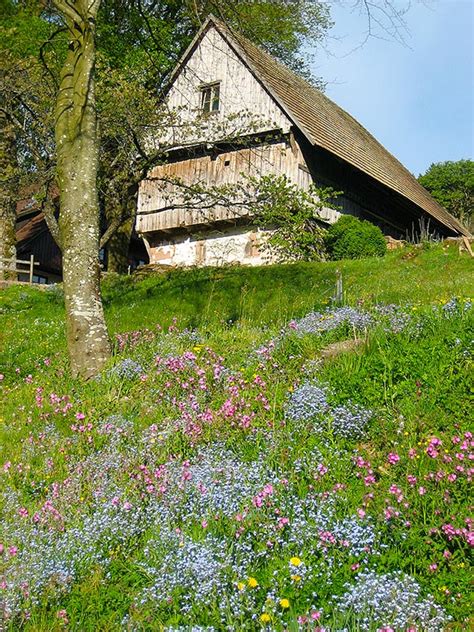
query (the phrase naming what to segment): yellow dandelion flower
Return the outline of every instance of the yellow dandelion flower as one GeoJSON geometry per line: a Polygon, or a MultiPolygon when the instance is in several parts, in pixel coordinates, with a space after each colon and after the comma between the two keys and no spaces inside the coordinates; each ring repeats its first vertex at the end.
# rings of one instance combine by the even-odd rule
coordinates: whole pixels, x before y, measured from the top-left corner
{"type": "Polygon", "coordinates": [[[260,620],[262,623],[266,623],[270,622],[271,618],[269,614],[267,613],[262,613],[261,617],[260,615],[260,620]]]}
{"type": "Polygon", "coordinates": [[[282,609],[287,609],[290,607],[290,603],[288,599],[284,598],[282,598],[279,603],[282,609]]]}
{"type": "Polygon", "coordinates": [[[295,556],[295,557],[290,558],[290,564],[296,567],[300,566],[302,562],[300,558],[295,556]]]}
{"type": "Polygon", "coordinates": [[[258,581],[253,577],[249,577],[247,582],[249,587],[252,588],[256,588],[258,585],[258,581]]]}
{"type": "Polygon", "coordinates": [[[295,582],[297,582],[301,581],[301,576],[299,575],[291,575],[291,579],[295,582]]]}
{"type": "Polygon", "coordinates": [[[237,587],[239,591],[243,591],[245,587],[245,584],[242,582],[238,582],[237,585],[237,587]]]}

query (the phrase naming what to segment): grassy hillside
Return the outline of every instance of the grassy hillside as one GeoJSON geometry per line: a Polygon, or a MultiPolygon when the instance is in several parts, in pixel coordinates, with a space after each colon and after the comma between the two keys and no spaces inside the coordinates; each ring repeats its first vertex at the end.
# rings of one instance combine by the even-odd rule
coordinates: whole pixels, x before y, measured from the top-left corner
{"type": "Polygon", "coordinates": [[[84,384],[69,378],[62,325],[63,313],[61,291],[16,287],[0,293],[0,480],[0,604],[0,628],[8,630],[315,630],[471,630],[469,551],[474,543],[469,511],[472,447],[470,407],[473,333],[472,261],[452,247],[401,250],[378,260],[241,269],[175,271],[164,275],[109,279],[103,284],[106,314],[115,345],[115,355],[99,379],[84,384]],[[344,306],[332,305],[336,269],[343,271],[344,306]]]}

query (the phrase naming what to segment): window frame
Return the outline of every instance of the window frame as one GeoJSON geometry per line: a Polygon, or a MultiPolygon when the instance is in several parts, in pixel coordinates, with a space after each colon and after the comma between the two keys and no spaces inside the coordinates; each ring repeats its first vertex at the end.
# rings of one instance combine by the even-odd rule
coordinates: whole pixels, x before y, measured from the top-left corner
{"type": "Polygon", "coordinates": [[[206,116],[216,114],[220,111],[221,102],[220,97],[220,91],[221,81],[215,81],[199,85],[200,101],[200,110],[202,114],[206,116]]]}

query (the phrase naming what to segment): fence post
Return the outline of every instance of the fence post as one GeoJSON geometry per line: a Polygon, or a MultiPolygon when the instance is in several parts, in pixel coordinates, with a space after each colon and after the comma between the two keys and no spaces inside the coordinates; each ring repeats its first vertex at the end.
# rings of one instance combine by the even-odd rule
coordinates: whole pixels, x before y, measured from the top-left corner
{"type": "Polygon", "coordinates": [[[343,287],[342,274],[340,270],[336,270],[336,294],[335,299],[337,304],[342,304],[343,300],[343,287]]]}
{"type": "Polygon", "coordinates": [[[34,261],[34,254],[33,254],[31,255],[30,256],[30,260],[29,279],[29,283],[32,284],[33,282],[34,261]]]}

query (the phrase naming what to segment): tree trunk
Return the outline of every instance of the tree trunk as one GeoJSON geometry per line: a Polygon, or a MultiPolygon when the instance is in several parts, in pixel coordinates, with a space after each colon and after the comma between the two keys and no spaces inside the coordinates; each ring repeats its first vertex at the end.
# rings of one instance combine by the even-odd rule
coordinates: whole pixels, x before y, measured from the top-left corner
{"type": "Polygon", "coordinates": [[[110,347],[100,294],[100,272],[98,256],[99,244],[99,212],[97,186],[98,156],[99,143],[96,114],[94,69],[95,63],[95,20],[100,0],[77,0],[74,4],[53,0],[55,6],[65,17],[70,36],[69,50],[62,71],[56,106],[57,179],[60,191],[60,207],[59,226],[63,259],[63,277],[65,298],[67,339],[72,371],[73,375],[88,379],[97,374],[110,356],[110,347]]]}
{"type": "Polygon", "coordinates": [[[107,270],[110,272],[114,272],[120,274],[125,274],[128,268],[129,262],[128,254],[133,227],[134,222],[134,218],[129,218],[122,223],[110,238],[107,245],[107,270]]]}
{"type": "MultiPolygon", "coordinates": [[[[137,203],[138,184],[132,184],[126,187],[126,194],[122,196],[121,203],[117,201],[115,206],[112,205],[113,196],[110,196],[105,208],[107,220],[110,228],[118,222],[117,226],[105,243],[107,247],[107,271],[122,274],[127,272],[129,261],[128,255],[129,251],[131,238],[136,217],[137,203]]],[[[105,234],[102,239],[107,236],[105,234]]]]}
{"type": "Polygon", "coordinates": [[[16,219],[16,194],[17,174],[16,151],[16,139],[14,127],[4,111],[0,107],[0,279],[15,280],[17,276],[15,270],[17,265],[13,262],[3,261],[3,258],[16,260],[16,237],[15,233],[16,219]]]}

